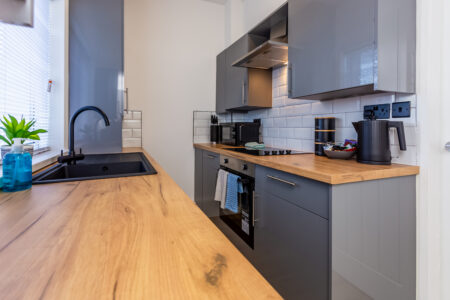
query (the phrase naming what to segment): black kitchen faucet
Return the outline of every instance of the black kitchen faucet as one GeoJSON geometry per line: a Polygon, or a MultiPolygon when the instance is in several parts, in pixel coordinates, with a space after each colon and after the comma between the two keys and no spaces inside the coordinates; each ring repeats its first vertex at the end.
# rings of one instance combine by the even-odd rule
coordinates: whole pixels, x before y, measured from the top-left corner
{"type": "Polygon", "coordinates": [[[75,122],[77,118],[82,112],[91,110],[96,112],[100,114],[103,118],[106,126],[111,126],[108,118],[104,111],[97,107],[93,106],[85,106],[76,111],[72,117],[70,121],[69,130],[69,152],[67,156],[63,156],[63,152],[61,149],[61,156],[57,158],[59,163],[67,163],[68,165],[75,164],[77,160],[83,160],[85,156],[82,151],[80,147],[80,153],[78,154],[75,153],[74,144],[74,132],[75,122]]]}

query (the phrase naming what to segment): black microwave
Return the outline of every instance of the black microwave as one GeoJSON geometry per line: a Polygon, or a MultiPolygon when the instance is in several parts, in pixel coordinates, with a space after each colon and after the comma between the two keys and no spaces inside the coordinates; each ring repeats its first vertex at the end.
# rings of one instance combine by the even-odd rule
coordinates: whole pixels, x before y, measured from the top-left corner
{"type": "Polygon", "coordinates": [[[234,122],[232,123],[221,123],[221,143],[223,144],[237,146],[242,146],[249,142],[260,142],[260,122],[234,122]]]}

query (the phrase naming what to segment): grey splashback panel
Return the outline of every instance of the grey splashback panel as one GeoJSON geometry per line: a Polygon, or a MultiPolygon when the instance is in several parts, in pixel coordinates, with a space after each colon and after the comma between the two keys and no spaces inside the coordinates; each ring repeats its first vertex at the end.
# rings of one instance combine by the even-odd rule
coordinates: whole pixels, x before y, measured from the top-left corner
{"type": "Polygon", "coordinates": [[[88,105],[98,106],[107,114],[110,120],[111,126],[105,127],[103,121],[99,115],[93,112],[85,112],[77,119],[75,127],[75,148],[83,148],[83,152],[90,153],[121,152],[122,147],[123,83],[123,0],[71,0],[69,6],[70,21],[69,38],[70,56],[69,60],[70,86],[70,117],[80,107],[88,105]]]}

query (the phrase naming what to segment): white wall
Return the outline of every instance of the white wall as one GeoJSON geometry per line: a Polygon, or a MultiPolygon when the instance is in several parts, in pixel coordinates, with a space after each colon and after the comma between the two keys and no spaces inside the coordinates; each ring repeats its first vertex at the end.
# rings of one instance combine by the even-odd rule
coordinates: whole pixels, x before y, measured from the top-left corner
{"type": "MultiPolygon", "coordinates": [[[[255,26],[265,18],[286,2],[286,0],[245,0],[244,7],[245,29],[247,32],[255,26]]],[[[245,32],[241,33],[244,34],[245,32]]]]}
{"type": "Polygon", "coordinates": [[[225,12],[226,19],[225,28],[225,42],[227,47],[242,36],[245,32],[245,21],[244,14],[245,8],[244,6],[246,2],[245,0],[227,0],[225,6],[226,11],[225,12]]]}
{"type": "Polygon", "coordinates": [[[125,74],[126,86],[129,90],[129,110],[142,110],[143,132],[143,146],[162,166],[193,200],[194,193],[194,151],[192,143],[193,110],[215,110],[215,85],[216,55],[225,48],[225,8],[222,1],[186,0],[126,0],[125,5],[125,74]]]}

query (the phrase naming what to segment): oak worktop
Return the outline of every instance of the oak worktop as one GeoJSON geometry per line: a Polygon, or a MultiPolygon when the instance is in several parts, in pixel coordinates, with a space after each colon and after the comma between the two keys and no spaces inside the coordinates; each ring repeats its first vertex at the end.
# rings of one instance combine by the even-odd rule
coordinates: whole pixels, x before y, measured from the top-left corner
{"type": "Polygon", "coordinates": [[[147,156],[159,174],[155,175],[40,185],[33,186],[31,190],[14,193],[0,193],[0,299],[212,299],[280,299],[279,295],[271,286],[168,175],[153,158],[147,156]]]}
{"type": "Polygon", "coordinates": [[[206,143],[204,144],[194,144],[195,148],[229,156],[260,165],[304,177],[330,184],[340,184],[364,181],[405,176],[418,175],[420,168],[416,166],[398,164],[386,165],[371,165],[358,163],[356,160],[344,160],[330,159],[312,154],[287,155],[277,156],[255,156],[227,150],[223,150],[232,146],[206,143]]]}

